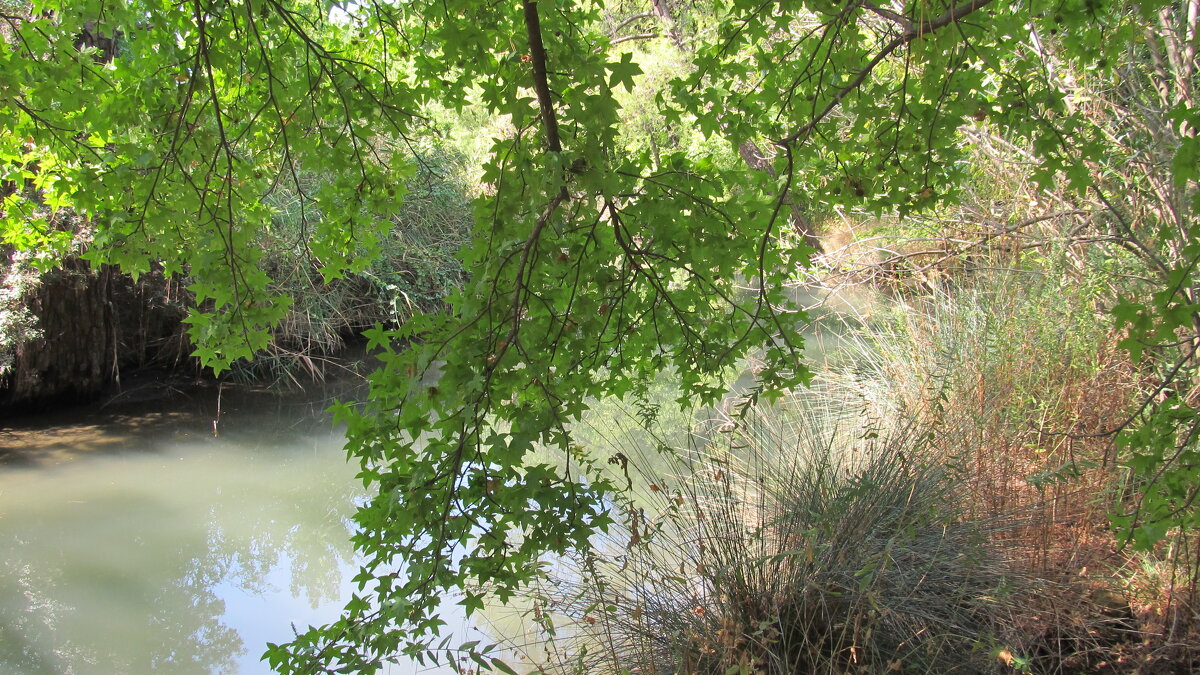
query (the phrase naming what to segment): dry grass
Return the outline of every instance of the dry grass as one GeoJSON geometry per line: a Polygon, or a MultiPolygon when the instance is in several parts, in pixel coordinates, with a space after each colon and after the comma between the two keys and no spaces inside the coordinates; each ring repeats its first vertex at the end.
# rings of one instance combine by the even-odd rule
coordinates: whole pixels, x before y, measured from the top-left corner
{"type": "Polygon", "coordinates": [[[1045,611],[1030,600],[1047,592],[1047,583],[1025,572],[1004,542],[1022,525],[1024,514],[966,519],[955,504],[956,489],[937,438],[926,423],[872,424],[864,406],[845,407],[846,400],[823,386],[770,411],[754,410],[745,420],[727,422],[683,457],[666,478],[662,466],[643,471],[643,491],[622,508],[629,526],[589,554],[561,562],[536,601],[541,622],[568,621],[548,644],[552,654],[542,665],[547,672],[815,673],[874,672],[976,673],[1004,669],[1035,649],[1019,629],[1037,624],[1045,611]]]}
{"type": "Polygon", "coordinates": [[[724,419],[697,430],[691,445],[674,458],[616,442],[640,487],[615,507],[625,527],[582,556],[557,562],[530,610],[542,630],[531,637],[545,672],[613,673],[1088,672],[1188,672],[1196,653],[1191,593],[1195,587],[1194,551],[1164,551],[1149,556],[1118,549],[1106,517],[1120,495],[1123,475],[1106,432],[1121,422],[1143,383],[1085,299],[1043,282],[1008,276],[928,293],[884,320],[846,321],[836,352],[814,388],[740,420],[724,419]]]}

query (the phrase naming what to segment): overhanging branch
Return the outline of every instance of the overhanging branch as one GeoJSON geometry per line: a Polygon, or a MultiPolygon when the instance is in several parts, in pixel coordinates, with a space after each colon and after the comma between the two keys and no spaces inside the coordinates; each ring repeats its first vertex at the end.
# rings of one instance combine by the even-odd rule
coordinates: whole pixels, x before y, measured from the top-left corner
{"type": "Polygon", "coordinates": [[[556,153],[562,151],[557,122],[547,78],[547,63],[546,54],[542,39],[540,23],[537,6],[537,0],[524,0],[523,5],[525,22],[528,36],[533,77],[533,85],[539,104],[549,150],[556,153]]]}
{"type": "Polygon", "coordinates": [[[886,44],[856,76],[846,85],[837,91],[833,98],[807,123],[789,135],[774,142],[778,145],[785,146],[806,139],[819,123],[840,105],[841,101],[860,86],[880,63],[894,52],[916,39],[954,23],[962,19],[992,2],[992,0],[968,0],[933,19],[912,25],[909,29],[886,44]]]}

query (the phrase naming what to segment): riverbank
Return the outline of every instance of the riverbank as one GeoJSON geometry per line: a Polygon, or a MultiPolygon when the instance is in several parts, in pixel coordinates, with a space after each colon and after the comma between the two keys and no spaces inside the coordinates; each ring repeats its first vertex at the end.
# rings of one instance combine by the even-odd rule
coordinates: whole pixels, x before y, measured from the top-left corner
{"type": "Polygon", "coordinates": [[[179,441],[211,439],[253,431],[264,416],[287,421],[285,426],[294,431],[329,433],[333,421],[326,411],[336,401],[354,401],[365,395],[366,382],[359,370],[366,353],[360,345],[340,359],[324,380],[308,378],[289,388],[194,377],[157,368],[136,372],[94,402],[32,411],[25,407],[0,408],[0,466],[45,466],[110,452],[128,452],[151,446],[152,442],[167,436],[179,441]]]}

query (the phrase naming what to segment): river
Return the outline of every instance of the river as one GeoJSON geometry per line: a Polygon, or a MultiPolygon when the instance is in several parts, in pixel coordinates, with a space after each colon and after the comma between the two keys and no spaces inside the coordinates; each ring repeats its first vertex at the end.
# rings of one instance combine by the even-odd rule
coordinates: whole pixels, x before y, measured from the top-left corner
{"type": "MultiPolygon", "coordinates": [[[[15,675],[158,673],[266,673],[259,659],[267,642],[287,642],[295,629],[335,620],[348,598],[358,565],[349,541],[354,503],[365,495],[342,451],[343,438],[323,411],[338,396],[355,393],[343,387],[282,397],[239,389],[202,388],[182,397],[136,396],[141,402],[118,400],[114,404],[0,425],[0,673],[15,675]]],[[[592,432],[579,430],[596,447],[625,443],[655,445],[636,429],[614,432],[631,413],[608,401],[590,414],[592,432]]],[[[487,639],[471,628],[451,598],[443,611],[459,640],[487,639]]],[[[697,420],[695,411],[675,411],[659,424],[684,436],[697,420]]],[[[826,330],[809,335],[809,362],[819,361],[826,339],[838,332],[826,330]]],[[[404,662],[385,670],[393,674],[455,672],[404,662]]],[[[666,411],[679,392],[666,380],[655,385],[666,411]]],[[[515,635],[525,628],[521,619],[509,617],[507,628],[488,632],[515,635]]],[[[504,623],[503,612],[488,611],[483,620],[504,623]]],[[[170,393],[169,386],[150,382],[151,392],[170,393]]],[[[749,385],[748,371],[736,386],[749,385]]]]}
{"type": "MultiPolygon", "coordinates": [[[[102,408],[0,425],[0,672],[11,675],[157,673],[268,673],[260,658],[267,642],[285,642],[296,629],[336,619],[352,588],[358,562],[348,541],[354,502],[364,495],[354,467],[345,461],[341,436],[320,411],[329,402],[316,396],[288,397],[208,389],[176,401],[153,401],[120,411],[102,408]]],[[[390,673],[453,673],[402,662],[391,667],[390,673]]],[[[461,613],[451,603],[448,619],[462,622],[461,613]]]]}

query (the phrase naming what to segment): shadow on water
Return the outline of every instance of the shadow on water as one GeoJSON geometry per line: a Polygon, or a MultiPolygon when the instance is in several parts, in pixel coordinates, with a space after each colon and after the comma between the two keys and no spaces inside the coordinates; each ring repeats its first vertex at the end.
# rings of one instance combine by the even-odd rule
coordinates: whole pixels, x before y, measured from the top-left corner
{"type": "Polygon", "coordinates": [[[91,405],[9,419],[0,419],[0,466],[48,466],[84,457],[114,453],[157,452],[172,441],[181,443],[260,433],[264,424],[278,434],[302,437],[312,433],[329,433],[331,418],[326,410],[338,400],[357,400],[366,389],[360,380],[345,379],[312,386],[309,390],[282,392],[223,384],[198,384],[185,391],[162,383],[144,383],[91,405]]]}

